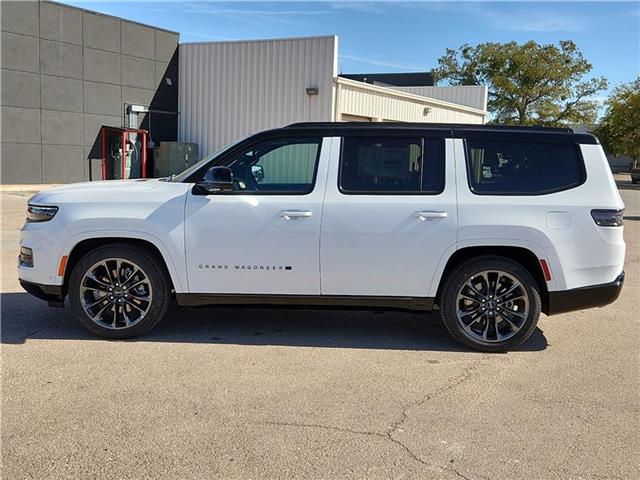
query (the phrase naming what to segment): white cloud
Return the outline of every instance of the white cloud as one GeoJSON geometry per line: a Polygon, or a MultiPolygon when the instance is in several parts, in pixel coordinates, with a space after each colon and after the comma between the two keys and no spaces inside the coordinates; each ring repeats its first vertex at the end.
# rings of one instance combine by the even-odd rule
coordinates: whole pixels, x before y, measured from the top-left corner
{"type": "Polygon", "coordinates": [[[439,13],[456,13],[460,15],[479,17],[479,21],[488,20],[490,27],[499,30],[530,32],[576,32],[585,30],[588,23],[587,19],[580,15],[563,13],[555,11],[545,11],[545,4],[551,4],[552,0],[541,1],[541,5],[537,5],[536,10],[532,10],[526,3],[520,5],[516,2],[508,1],[500,1],[490,4],[480,1],[452,2],[434,2],[428,1],[413,3],[397,3],[395,8],[404,7],[439,13]]]}
{"type": "Polygon", "coordinates": [[[157,13],[170,13],[174,12],[170,9],[168,8],[152,7],[148,7],[144,6],[142,7],[138,7],[139,10],[157,13]]]}
{"type": "Polygon", "coordinates": [[[424,67],[419,65],[411,64],[403,64],[395,63],[377,59],[368,58],[346,54],[340,54],[339,58],[350,62],[354,62],[367,64],[376,66],[389,68],[393,68],[406,71],[423,71],[424,67]]]}
{"type": "Polygon", "coordinates": [[[396,7],[389,4],[392,2],[383,2],[379,1],[373,2],[364,2],[343,0],[341,1],[333,1],[329,2],[329,7],[334,10],[354,12],[364,14],[374,14],[376,15],[389,13],[390,8],[394,8],[396,7]]]}
{"type": "Polygon", "coordinates": [[[238,40],[235,38],[225,37],[207,34],[200,33],[191,31],[184,31],[180,33],[184,37],[194,37],[200,39],[218,41],[231,41],[238,40]]]}
{"type": "Polygon", "coordinates": [[[301,18],[322,15],[330,15],[338,12],[327,10],[312,10],[290,9],[277,10],[254,8],[245,9],[239,8],[222,8],[210,7],[206,5],[193,5],[183,11],[187,13],[201,15],[218,15],[234,21],[257,26],[265,22],[269,22],[292,25],[298,25],[302,24],[301,18]]]}
{"type": "Polygon", "coordinates": [[[286,16],[309,15],[322,15],[333,14],[334,12],[327,10],[268,10],[246,9],[211,8],[203,8],[201,9],[188,9],[183,11],[186,13],[195,13],[200,14],[204,13],[209,14],[238,15],[269,16],[286,16]]]}
{"type": "Polygon", "coordinates": [[[604,94],[601,94],[597,95],[593,95],[589,97],[586,98],[586,100],[593,101],[600,103],[604,103],[607,99],[608,101],[608,95],[604,94]]]}
{"type": "Polygon", "coordinates": [[[585,30],[585,20],[579,16],[571,15],[573,16],[545,13],[537,13],[526,11],[516,13],[510,12],[485,11],[484,13],[491,22],[492,26],[497,29],[504,30],[530,32],[575,32],[585,30]]]}

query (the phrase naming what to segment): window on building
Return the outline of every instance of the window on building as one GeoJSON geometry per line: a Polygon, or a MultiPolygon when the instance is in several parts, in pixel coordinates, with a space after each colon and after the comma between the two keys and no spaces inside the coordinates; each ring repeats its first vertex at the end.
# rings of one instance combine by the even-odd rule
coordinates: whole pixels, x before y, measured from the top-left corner
{"type": "Polygon", "coordinates": [[[234,177],[234,190],[247,193],[269,193],[300,194],[310,193],[313,189],[322,138],[288,138],[286,139],[272,139],[255,145],[224,163],[232,170],[234,177]]]}
{"type": "Polygon", "coordinates": [[[518,195],[550,193],[575,187],[583,182],[585,177],[583,162],[576,145],[566,144],[512,142],[500,142],[467,140],[467,160],[470,184],[473,191],[482,194],[513,194],[518,195]]]}
{"type": "Polygon", "coordinates": [[[436,194],[442,191],[444,184],[444,141],[440,139],[382,137],[345,137],[343,141],[340,171],[340,189],[346,193],[386,193],[409,194],[436,194]]]}

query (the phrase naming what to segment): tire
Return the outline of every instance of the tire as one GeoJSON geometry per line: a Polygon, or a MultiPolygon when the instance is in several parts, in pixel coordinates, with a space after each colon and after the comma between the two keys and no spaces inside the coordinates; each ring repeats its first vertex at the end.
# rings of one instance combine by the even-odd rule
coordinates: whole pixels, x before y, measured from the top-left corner
{"type": "Polygon", "coordinates": [[[72,313],[83,327],[95,335],[111,339],[122,339],[135,337],[147,333],[159,323],[167,312],[171,293],[171,284],[163,264],[146,250],[136,246],[124,244],[112,244],[92,250],[79,260],[71,273],[67,289],[72,313]]]}
{"type": "Polygon", "coordinates": [[[535,330],[541,309],[541,300],[538,284],[530,273],[518,263],[508,258],[494,255],[469,259],[454,269],[446,279],[442,292],[440,304],[441,316],[447,330],[459,342],[473,349],[486,352],[503,352],[516,348],[527,340],[535,330]],[[474,286],[475,291],[468,286],[469,282],[474,286]]]}
{"type": "Polygon", "coordinates": [[[632,184],[637,184],[639,180],[640,179],[633,179],[632,177],[632,184]]]}

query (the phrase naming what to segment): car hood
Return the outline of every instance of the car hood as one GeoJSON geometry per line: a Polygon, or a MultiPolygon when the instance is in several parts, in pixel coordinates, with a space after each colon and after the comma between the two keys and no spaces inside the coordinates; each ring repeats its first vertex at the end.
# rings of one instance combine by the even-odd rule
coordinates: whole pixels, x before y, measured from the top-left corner
{"type": "Polygon", "coordinates": [[[159,198],[183,193],[189,188],[190,184],[168,182],[155,179],[136,179],[132,180],[114,180],[87,182],[64,185],[44,190],[38,193],[29,199],[29,204],[46,205],[57,205],[63,203],[124,203],[132,201],[152,201],[159,198]]]}

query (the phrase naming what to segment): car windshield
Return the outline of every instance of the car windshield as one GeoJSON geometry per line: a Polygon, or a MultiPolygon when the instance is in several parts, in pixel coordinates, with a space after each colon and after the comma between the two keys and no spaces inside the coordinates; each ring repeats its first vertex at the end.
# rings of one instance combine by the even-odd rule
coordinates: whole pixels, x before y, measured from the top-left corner
{"type": "Polygon", "coordinates": [[[175,182],[182,182],[190,176],[204,165],[213,160],[220,155],[229,149],[238,144],[244,140],[249,137],[244,137],[240,139],[224,146],[212,153],[208,155],[196,163],[180,173],[171,177],[168,181],[175,182]]]}

